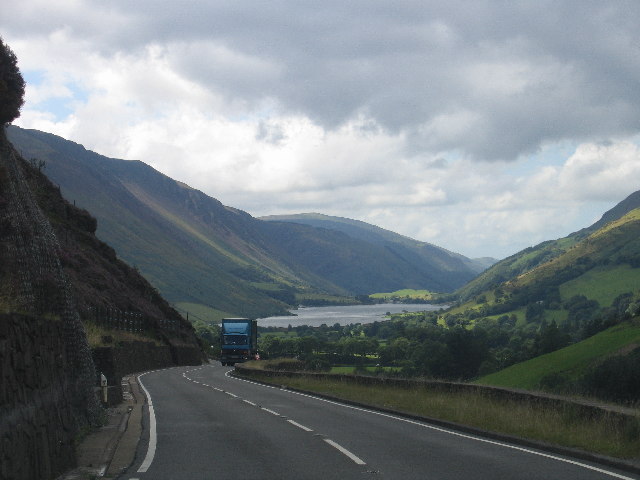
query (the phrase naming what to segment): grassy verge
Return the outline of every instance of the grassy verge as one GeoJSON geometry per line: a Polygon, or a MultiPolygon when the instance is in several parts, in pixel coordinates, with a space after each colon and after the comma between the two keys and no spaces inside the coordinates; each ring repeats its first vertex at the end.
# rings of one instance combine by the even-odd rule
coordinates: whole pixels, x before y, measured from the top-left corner
{"type": "MultiPolygon", "coordinates": [[[[375,406],[467,425],[481,429],[540,441],[623,459],[640,459],[640,417],[624,424],[607,415],[597,418],[581,418],[571,406],[556,408],[518,400],[497,400],[482,393],[454,393],[440,392],[422,387],[402,388],[391,386],[360,385],[339,379],[333,380],[279,376],[275,381],[279,384],[375,406]]],[[[273,383],[274,377],[262,376],[259,372],[254,372],[251,377],[273,383]]]]}

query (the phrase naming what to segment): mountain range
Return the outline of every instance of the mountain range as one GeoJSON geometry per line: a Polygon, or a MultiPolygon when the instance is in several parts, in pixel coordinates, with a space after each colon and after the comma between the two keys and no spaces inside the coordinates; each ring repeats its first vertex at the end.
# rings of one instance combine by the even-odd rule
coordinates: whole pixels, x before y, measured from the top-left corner
{"type": "Polygon", "coordinates": [[[492,261],[486,259],[476,260],[360,222],[323,216],[304,215],[296,218],[272,217],[267,221],[255,218],[243,211],[223,204],[210,196],[166,176],[142,162],[109,158],[87,150],[83,146],[48,133],[11,126],[7,130],[8,138],[24,157],[39,163],[48,177],[59,186],[65,198],[90,212],[98,221],[97,236],[115,249],[119,257],[139,270],[160,292],[165,298],[183,310],[216,316],[237,315],[256,317],[282,313],[302,300],[320,295],[347,296],[393,291],[405,288],[426,289],[437,292],[451,292],[467,283],[492,261]]]}

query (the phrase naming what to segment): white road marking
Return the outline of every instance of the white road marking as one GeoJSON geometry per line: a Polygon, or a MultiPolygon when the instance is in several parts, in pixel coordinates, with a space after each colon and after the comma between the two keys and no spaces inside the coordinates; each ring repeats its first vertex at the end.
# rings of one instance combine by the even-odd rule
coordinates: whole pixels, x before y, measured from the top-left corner
{"type": "Polygon", "coordinates": [[[471,440],[511,449],[561,462],[566,463],[597,472],[616,478],[624,480],[634,480],[633,478],[577,461],[517,446],[458,432],[422,422],[386,413],[346,404],[304,393],[263,384],[249,380],[235,377],[228,375],[229,371],[224,374],[229,378],[253,384],[261,387],[278,389],[288,393],[305,397],[338,406],[403,422],[444,433],[471,440]]]}
{"type": "Polygon", "coordinates": [[[257,404],[251,401],[244,399],[243,400],[244,402],[248,404],[253,406],[257,406],[257,404]]]}
{"type": "Polygon", "coordinates": [[[230,396],[234,398],[238,398],[238,396],[230,392],[223,392],[230,396]]]}
{"type": "Polygon", "coordinates": [[[307,432],[312,432],[313,430],[292,420],[290,419],[286,421],[297,427],[307,432]]]}
{"type": "Polygon", "coordinates": [[[142,382],[141,377],[146,374],[142,374],[138,376],[138,381],[144,392],[147,398],[149,414],[149,442],[146,456],[138,470],[138,473],[143,473],[147,471],[153,461],[155,454],[157,443],[156,418],[151,397],[148,391],[142,382]]]}
{"type": "Polygon", "coordinates": [[[280,416],[280,414],[274,411],[264,407],[261,407],[261,409],[271,414],[276,416],[280,416]]]}
{"type": "Polygon", "coordinates": [[[366,462],[365,462],[355,455],[340,445],[333,441],[327,438],[323,438],[324,441],[338,450],[357,464],[360,465],[366,465],[366,462]]]}

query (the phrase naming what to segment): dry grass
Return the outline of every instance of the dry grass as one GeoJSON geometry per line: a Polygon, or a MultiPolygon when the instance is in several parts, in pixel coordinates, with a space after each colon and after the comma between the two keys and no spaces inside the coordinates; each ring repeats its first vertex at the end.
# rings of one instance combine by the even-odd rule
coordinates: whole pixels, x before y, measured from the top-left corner
{"type": "MultiPolygon", "coordinates": [[[[389,386],[360,385],[340,380],[322,380],[305,377],[290,378],[278,376],[277,383],[291,387],[329,395],[370,405],[471,426],[481,429],[583,450],[624,459],[640,459],[640,416],[624,424],[607,415],[594,419],[583,418],[578,414],[578,410],[570,406],[559,408],[544,406],[525,401],[505,400],[496,400],[480,393],[449,393],[430,390],[424,387],[404,388],[389,386]]],[[[260,374],[256,372],[252,377],[259,378],[260,374]]]]}
{"type": "Polygon", "coordinates": [[[91,348],[119,345],[119,343],[136,341],[151,342],[159,346],[163,345],[163,343],[156,339],[139,333],[135,333],[112,329],[108,329],[91,322],[83,322],[87,336],[88,342],[91,348]]]}

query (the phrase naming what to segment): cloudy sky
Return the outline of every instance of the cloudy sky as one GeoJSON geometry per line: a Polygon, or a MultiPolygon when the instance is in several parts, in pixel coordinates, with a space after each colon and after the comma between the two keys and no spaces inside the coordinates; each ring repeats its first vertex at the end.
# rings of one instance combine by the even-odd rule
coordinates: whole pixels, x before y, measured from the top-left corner
{"type": "Polygon", "coordinates": [[[16,54],[27,85],[26,103],[16,125],[55,133],[111,158],[140,159],[166,174],[253,215],[317,212],[362,220],[472,257],[487,256],[502,258],[541,241],[561,237],[597,221],[603,213],[640,187],[640,1],[371,1],[108,0],[20,0],[0,9],[0,34],[16,54]]]}

